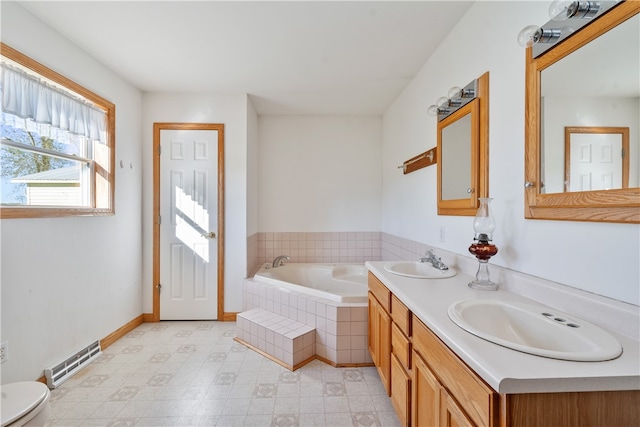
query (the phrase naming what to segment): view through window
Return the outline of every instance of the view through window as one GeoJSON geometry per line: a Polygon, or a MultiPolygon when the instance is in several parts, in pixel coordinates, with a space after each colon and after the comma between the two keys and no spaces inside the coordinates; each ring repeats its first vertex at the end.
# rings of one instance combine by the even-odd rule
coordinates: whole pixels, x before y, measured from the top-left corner
{"type": "Polygon", "coordinates": [[[34,217],[103,214],[113,214],[114,156],[113,126],[115,111],[114,105],[80,86],[3,44],[2,48],[0,89],[2,97],[2,110],[0,114],[0,177],[1,181],[0,198],[2,217],[34,217]]]}

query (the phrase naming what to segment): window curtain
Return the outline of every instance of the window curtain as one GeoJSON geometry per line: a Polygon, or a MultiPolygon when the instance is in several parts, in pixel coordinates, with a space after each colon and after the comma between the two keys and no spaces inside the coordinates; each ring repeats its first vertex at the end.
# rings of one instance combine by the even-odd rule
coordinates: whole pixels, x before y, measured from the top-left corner
{"type": "Polygon", "coordinates": [[[23,119],[29,119],[39,124],[49,125],[54,128],[87,138],[91,140],[106,143],[106,131],[107,125],[106,112],[93,106],[87,102],[42,81],[36,77],[16,68],[2,63],[1,70],[2,74],[1,83],[2,109],[4,113],[12,114],[23,119]]]}

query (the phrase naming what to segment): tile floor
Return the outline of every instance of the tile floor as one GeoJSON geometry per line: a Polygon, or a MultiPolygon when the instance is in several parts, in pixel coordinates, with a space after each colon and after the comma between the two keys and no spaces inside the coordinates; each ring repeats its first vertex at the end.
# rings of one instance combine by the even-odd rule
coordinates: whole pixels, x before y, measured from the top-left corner
{"type": "Polygon", "coordinates": [[[234,341],[236,324],[231,322],[200,321],[173,321],[143,324],[105,350],[100,358],[52,392],[50,426],[275,426],[282,427],[305,426],[398,426],[399,422],[374,367],[334,368],[317,360],[293,372],[286,369],[234,341]]]}

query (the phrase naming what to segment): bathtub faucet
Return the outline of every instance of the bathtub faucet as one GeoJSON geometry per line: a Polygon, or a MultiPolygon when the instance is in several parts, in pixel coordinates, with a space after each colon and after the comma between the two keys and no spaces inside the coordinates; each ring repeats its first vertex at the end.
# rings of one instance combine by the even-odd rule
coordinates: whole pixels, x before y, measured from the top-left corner
{"type": "Polygon", "coordinates": [[[448,270],[448,266],[444,264],[441,260],[441,258],[436,256],[433,250],[429,250],[425,253],[426,257],[420,258],[419,259],[420,262],[428,262],[432,264],[434,268],[441,270],[448,270]]]}
{"type": "Polygon", "coordinates": [[[278,256],[273,260],[272,265],[273,269],[274,268],[285,265],[284,264],[284,260],[289,260],[290,258],[291,257],[284,255],[280,255],[282,256],[278,256]]]}

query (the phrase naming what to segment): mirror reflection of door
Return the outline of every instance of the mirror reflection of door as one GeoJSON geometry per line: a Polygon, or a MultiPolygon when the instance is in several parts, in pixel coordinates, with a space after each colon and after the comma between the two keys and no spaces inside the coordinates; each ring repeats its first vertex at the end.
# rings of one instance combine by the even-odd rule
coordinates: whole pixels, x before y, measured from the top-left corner
{"type": "Polygon", "coordinates": [[[613,127],[565,127],[565,192],[605,190],[628,188],[629,182],[629,128],[613,127]]]}

